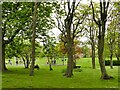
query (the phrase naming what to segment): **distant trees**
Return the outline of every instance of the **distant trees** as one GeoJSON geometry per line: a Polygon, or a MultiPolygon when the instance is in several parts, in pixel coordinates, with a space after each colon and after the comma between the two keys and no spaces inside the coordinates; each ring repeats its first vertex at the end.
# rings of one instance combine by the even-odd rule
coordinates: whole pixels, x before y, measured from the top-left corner
{"type": "Polygon", "coordinates": [[[108,46],[109,51],[110,53],[109,58],[110,56],[110,66],[112,70],[113,66],[113,62],[112,59],[113,55],[116,56],[117,60],[119,60],[119,56],[118,51],[119,53],[119,49],[118,46],[119,48],[118,42],[119,44],[119,37],[118,22],[119,22],[118,19],[119,15],[118,14],[118,10],[116,9],[118,9],[117,5],[118,7],[118,2],[114,2],[116,3],[113,3],[113,8],[112,6],[113,10],[112,8],[109,18],[110,23],[109,24],[107,30],[108,31],[106,35],[106,39],[108,46]]]}
{"type": "Polygon", "coordinates": [[[111,27],[115,25],[115,21],[114,21],[110,24],[113,24],[109,26],[107,30],[108,31],[106,37],[107,41],[106,39],[108,46],[108,48],[110,52],[109,58],[110,56],[110,66],[112,70],[113,67],[113,63],[112,58],[114,54],[115,50],[115,39],[116,35],[115,30],[116,30],[114,26],[114,29],[113,27],[111,27]]]}
{"type": "Polygon", "coordinates": [[[53,70],[52,67],[52,60],[54,59],[55,61],[56,53],[57,53],[55,48],[56,42],[54,37],[51,37],[47,36],[49,37],[44,37],[43,40],[43,51],[45,55],[46,56],[48,61],[47,61],[49,65],[50,71],[53,70]]]}
{"type": "Polygon", "coordinates": [[[117,24],[116,29],[116,49],[115,54],[118,61],[120,60],[120,28],[119,30],[120,26],[120,0],[119,2],[115,2],[114,5],[116,9],[115,8],[116,17],[115,21],[116,19],[116,26],[117,24]]]}

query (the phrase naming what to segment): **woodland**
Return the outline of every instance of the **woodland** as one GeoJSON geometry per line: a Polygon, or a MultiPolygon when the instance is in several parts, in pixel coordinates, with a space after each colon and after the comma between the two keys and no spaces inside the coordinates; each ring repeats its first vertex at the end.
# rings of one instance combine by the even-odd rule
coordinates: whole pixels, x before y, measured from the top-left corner
{"type": "Polygon", "coordinates": [[[2,27],[1,25],[2,31],[0,31],[2,40],[1,44],[2,48],[1,52],[2,54],[1,66],[2,76],[2,87],[5,88],[118,88],[119,84],[119,73],[118,66],[120,66],[120,1],[115,2],[111,0],[101,0],[95,1],[89,0],[85,2],[82,0],[68,0],[56,1],[58,0],[52,1],[40,2],[36,0],[35,2],[1,2],[2,10],[1,8],[2,16],[2,27]],[[23,82],[23,84],[20,83],[23,82]]]}

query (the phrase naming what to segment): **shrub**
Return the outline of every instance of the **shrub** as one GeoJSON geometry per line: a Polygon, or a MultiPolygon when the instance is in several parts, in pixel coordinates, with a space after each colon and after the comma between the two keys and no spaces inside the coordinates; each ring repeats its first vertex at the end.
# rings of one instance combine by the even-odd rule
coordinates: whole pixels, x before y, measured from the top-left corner
{"type": "MultiPolygon", "coordinates": [[[[113,66],[120,66],[120,61],[114,60],[113,61],[113,66]]],[[[108,66],[110,65],[110,60],[105,60],[105,65],[108,66]]]]}

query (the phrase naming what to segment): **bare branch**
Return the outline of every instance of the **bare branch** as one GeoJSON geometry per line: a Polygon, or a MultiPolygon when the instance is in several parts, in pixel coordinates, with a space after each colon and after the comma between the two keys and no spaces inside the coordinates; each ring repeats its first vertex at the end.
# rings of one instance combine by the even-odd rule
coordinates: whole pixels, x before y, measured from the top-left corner
{"type": "Polygon", "coordinates": [[[84,27],[84,25],[80,30],[75,33],[74,37],[75,39],[75,35],[76,36],[83,31],[84,27]]]}
{"type": "Polygon", "coordinates": [[[76,6],[75,9],[77,9],[77,8],[80,3],[80,1],[79,1],[76,6]]]}
{"type": "Polygon", "coordinates": [[[65,14],[67,17],[67,13],[65,5],[66,5],[66,4],[65,0],[64,1],[64,6],[65,14]]]}
{"type": "Polygon", "coordinates": [[[67,18],[70,14],[71,10],[70,6],[70,2],[68,0],[67,4],[68,2],[68,11],[67,18]]]}
{"type": "Polygon", "coordinates": [[[102,21],[103,18],[102,11],[103,13],[102,8],[102,1],[100,0],[100,12],[101,16],[100,14],[101,18],[102,21]]]}
{"type": "Polygon", "coordinates": [[[60,23],[58,18],[56,18],[57,22],[58,22],[58,26],[57,26],[59,30],[63,33],[63,31],[60,27],[60,23]]]}
{"type": "MultiPolygon", "coordinates": [[[[88,11],[85,11],[85,12],[82,17],[83,17],[82,21],[80,22],[80,18],[79,18],[75,29],[74,30],[76,31],[80,23],[81,24],[83,23],[85,19],[88,14],[85,13],[88,11]]],[[[89,8],[91,5],[90,3],[89,8]]]]}
{"type": "Polygon", "coordinates": [[[108,10],[109,4],[111,0],[108,0],[106,8],[106,15],[108,10]]]}
{"type": "Polygon", "coordinates": [[[100,22],[96,21],[95,16],[94,7],[92,1],[91,2],[93,15],[93,19],[98,26],[100,24],[98,23],[100,22]]]}

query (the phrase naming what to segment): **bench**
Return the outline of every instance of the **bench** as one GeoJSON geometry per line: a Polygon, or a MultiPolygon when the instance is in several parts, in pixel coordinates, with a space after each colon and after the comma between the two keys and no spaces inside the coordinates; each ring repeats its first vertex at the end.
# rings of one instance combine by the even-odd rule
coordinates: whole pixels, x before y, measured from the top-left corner
{"type": "Polygon", "coordinates": [[[74,68],[81,68],[81,66],[74,66],[74,68]]]}

